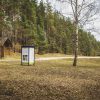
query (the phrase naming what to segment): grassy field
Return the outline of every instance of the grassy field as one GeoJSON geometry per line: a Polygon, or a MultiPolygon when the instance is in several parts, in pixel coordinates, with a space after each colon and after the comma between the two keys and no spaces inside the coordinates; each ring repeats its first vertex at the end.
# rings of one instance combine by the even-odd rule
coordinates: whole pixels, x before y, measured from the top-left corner
{"type": "MultiPolygon", "coordinates": [[[[42,58],[49,57],[64,57],[68,56],[69,57],[73,55],[67,55],[59,53],[46,53],[48,54],[44,54],[38,55],[40,54],[35,54],[36,59],[37,58],[41,58],[42,56],[42,58]]],[[[21,59],[21,54],[19,53],[14,53],[13,51],[10,55],[6,55],[4,59],[6,60],[10,60],[21,59]]]]}
{"type": "Polygon", "coordinates": [[[36,62],[35,66],[22,66],[21,67],[20,62],[0,62],[0,100],[100,100],[100,59],[83,59],[79,60],[78,67],[76,68],[74,68],[70,65],[72,65],[72,60],[70,59],[68,59],[66,60],[43,61],[40,61],[36,62]]]}

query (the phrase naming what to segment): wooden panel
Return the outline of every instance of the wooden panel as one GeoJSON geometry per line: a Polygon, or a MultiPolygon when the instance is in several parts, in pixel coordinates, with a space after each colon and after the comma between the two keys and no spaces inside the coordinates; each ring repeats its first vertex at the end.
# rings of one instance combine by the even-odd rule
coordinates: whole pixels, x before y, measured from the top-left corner
{"type": "Polygon", "coordinates": [[[10,55],[10,47],[8,48],[4,48],[4,55],[10,55]]]}
{"type": "Polygon", "coordinates": [[[4,57],[4,47],[2,46],[0,46],[0,58],[4,57]]]}

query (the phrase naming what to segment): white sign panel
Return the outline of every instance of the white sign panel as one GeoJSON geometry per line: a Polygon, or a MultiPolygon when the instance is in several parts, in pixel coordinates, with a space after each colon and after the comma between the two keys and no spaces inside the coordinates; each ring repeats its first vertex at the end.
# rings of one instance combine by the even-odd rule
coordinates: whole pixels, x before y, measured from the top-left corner
{"type": "Polygon", "coordinates": [[[30,48],[29,51],[29,62],[33,64],[34,64],[34,58],[35,60],[34,52],[34,48],[30,48]]]}
{"type": "Polygon", "coordinates": [[[28,63],[28,48],[22,48],[22,62],[23,62],[26,63],[24,62],[28,63]]]}
{"type": "Polygon", "coordinates": [[[23,46],[22,49],[21,62],[23,66],[23,64],[28,65],[26,64],[30,65],[33,65],[35,62],[35,58],[34,47],[30,46],[23,46]]]}

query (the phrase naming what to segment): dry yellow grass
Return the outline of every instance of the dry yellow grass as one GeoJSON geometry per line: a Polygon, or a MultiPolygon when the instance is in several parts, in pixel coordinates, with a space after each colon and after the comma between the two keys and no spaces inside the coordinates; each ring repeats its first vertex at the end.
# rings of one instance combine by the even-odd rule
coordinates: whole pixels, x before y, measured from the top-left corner
{"type": "Polygon", "coordinates": [[[45,54],[41,54],[43,55],[36,54],[37,59],[39,57],[62,57],[71,56],[73,55],[67,55],[59,53],[49,53],[45,54]]]}
{"type": "MultiPolygon", "coordinates": [[[[72,55],[68,55],[57,53],[49,53],[45,54],[41,54],[43,55],[36,54],[35,57],[38,58],[43,57],[41,58],[48,57],[63,57],[70,56],[72,55]]],[[[21,57],[21,53],[16,52],[15,54],[13,51],[9,54],[11,55],[5,55],[5,57],[4,59],[8,60],[7,59],[9,60],[12,59],[10,60],[15,59],[20,59],[21,57]]]]}
{"type": "Polygon", "coordinates": [[[97,60],[91,59],[83,59],[79,60],[78,67],[76,68],[71,67],[72,61],[71,59],[66,59],[68,60],[62,60],[56,61],[58,60],[50,61],[40,61],[36,62],[35,66],[22,66],[21,67],[20,62],[0,62],[0,100],[100,100],[100,59],[95,59],[97,60]]]}

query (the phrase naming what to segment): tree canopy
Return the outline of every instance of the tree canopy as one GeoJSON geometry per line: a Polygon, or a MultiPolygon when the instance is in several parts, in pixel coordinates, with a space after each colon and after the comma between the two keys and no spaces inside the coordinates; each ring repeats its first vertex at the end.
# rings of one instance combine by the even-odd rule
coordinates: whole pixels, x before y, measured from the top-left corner
{"type": "MultiPolygon", "coordinates": [[[[21,45],[35,45],[36,49],[39,54],[44,53],[57,53],[72,54],[73,52],[73,33],[74,27],[70,19],[71,18],[66,18],[57,11],[54,11],[50,5],[51,4],[46,4],[42,1],[38,4],[36,0],[0,0],[0,37],[2,38],[6,36],[10,37],[11,39],[15,44],[18,43],[21,45]]],[[[86,56],[94,55],[98,55],[98,53],[100,50],[100,42],[97,41],[94,36],[84,30],[80,28],[79,29],[79,54],[82,55],[88,55],[86,56]]]]}

